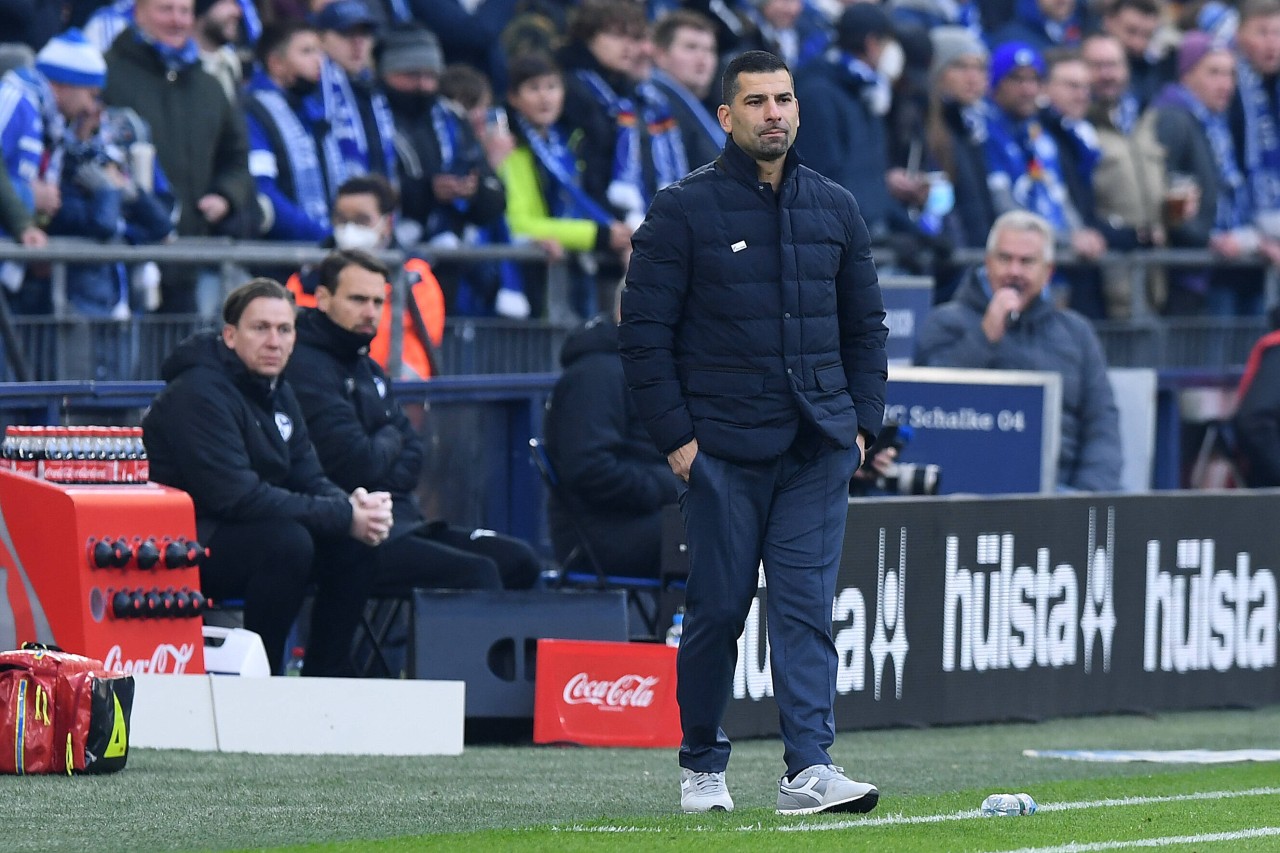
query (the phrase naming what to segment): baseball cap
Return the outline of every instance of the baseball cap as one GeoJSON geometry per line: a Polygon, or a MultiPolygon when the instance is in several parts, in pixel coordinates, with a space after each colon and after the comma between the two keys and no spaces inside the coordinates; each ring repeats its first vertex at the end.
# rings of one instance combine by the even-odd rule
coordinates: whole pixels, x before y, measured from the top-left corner
{"type": "Polygon", "coordinates": [[[377,21],[363,0],[335,0],[325,6],[315,15],[314,22],[317,29],[322,31],[327,30],[345,33],[362,27],[371,29],[376,27],[377,21]]]}

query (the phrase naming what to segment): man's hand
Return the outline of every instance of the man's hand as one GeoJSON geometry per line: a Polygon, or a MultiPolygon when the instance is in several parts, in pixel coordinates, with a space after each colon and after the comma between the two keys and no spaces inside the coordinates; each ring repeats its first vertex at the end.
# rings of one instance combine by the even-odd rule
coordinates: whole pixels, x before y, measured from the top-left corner
{"type": "Polygon", "coordinates": [[[698,452],[698,443],[696,438],[668,455],[668,462],[674,473],[684,482],[688,482],[691,465],[698,452]]]}
{"type": "Polygon", "coordinates": [[[1012,315],[1019,311],[1021,307],[1022,298],[1020,290],[1010,287],[1002,287],[995,292],[984,314],[982,322],[982,330],[987,339],[993,344],[999,342],[1004,336],[1008,328],[1012,315]]]}
{"type": "Polygon", "coordinates": [[[225,197],[215,193],[209,193],[197,200],[197,207],[205,219],[211,224],[216,224],[224,219],[230,211],[230,203],[225,197]]]}
{"type": "Polygon", "coordinates": [[[368,492],[361,486],[351,493],[349,500],[352,507],[352,519],[348,534],[353,538],[371,547],[376,547],[386,540],[392,526],[392,502],[389,494],[385,492],[368,492]]]}
{"type": "Polygon", "coordinates": [[[1106,252],[1107,246],[1105,239],[1098,230],[1090,228],[1084,228],[1074,232],[1071,236],[1071,245],[1075,252],[1084,259],[1092,261],[1097,260],[1106,252]]]}
{"type": "Polygon", "coordinates": [[[919,173],[912,173],[902,168],[894,168],[887,171],[885,180],[887,189],[894,198],[912,207],[922,207],[927,200],[930,187],[928,179],[919,173]]]}
{"type": "Polygon", "coordinates": [[[25,228],[21,233],[19,241],[23,246],[30,248],[42,248],[46,246],[48,241],[46,232],[35,226],[32,225],[25,228]]]}
{"type": "Polygon", "coordinates": [[[61,196],[58,184],[39,180],[31,181],[31,187],[33,194],[35,211],[37,215],[47,218],[52,218],[57,212],[61,205],[61,196]]]}
{"type": "Polygon", "coordinates": [[[432,176],[431,182],[433,193],[439,203],[449,203],[458,199],[468,199],[475,195],[478,188],[478,176],[474,173],[464,176],[441,173],[432,176]]]}

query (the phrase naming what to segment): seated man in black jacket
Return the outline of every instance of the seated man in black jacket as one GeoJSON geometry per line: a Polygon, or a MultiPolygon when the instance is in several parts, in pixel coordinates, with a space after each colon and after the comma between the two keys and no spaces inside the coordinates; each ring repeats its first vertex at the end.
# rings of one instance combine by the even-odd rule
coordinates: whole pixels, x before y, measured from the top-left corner
{"type": "Polygon", "coordinates": [[[261,634],[274,673],[282,673],[286,639],[309,585],[314,581],[316,593],[304,669],[308,675],[349,675],[349,651],[363,608],[368,582],[367,549],[385,541],[392,527],[391,496],[357,489],[348,494],[324,476],[295,396],[281,376],[294,348],[295,310],[290,292],[274,280],[258,278],[231,292],[223,305],[223,331],[196,334],[179,345],[161,367],[166,384],[142,420],[152,480],[189,492],[195,505],[198,539],[209,547],[209,556],[201,563],[201,586],[211,598],[244,598],[246,628],[261,634]]]}
{"type": "Polygon", "coordinates": [[[658,576],[663,505],[676,502],[678,482],[664,457],[656,448],[636,412],[626,385],[618,344],[617,320],[602,315],[593,319],[566,339],[560,357],[563,370],[552,392],[544,424],[548,455],[568,497],[576,506],[564,506],[554,493],[548,504],[550,531],[557,558],[563,562],[578,543],[571,514],[575,513],[594,553],[607,573],[630,576],[658,576]]]}
{"type": "Polygon", "coordinates": [[[371,254],[358,250],[335,250],[319,264],[315,309],[302,309],[298,322],[298,348],[286,374],[295,390],[326,474],[344,488],[373,488],[390,493],[396,525],[391,539],[374,550],[374,593],[395,596],[415,587],[492,589],[532,587],[538,579],[540,568],[533,550],[520,540],[481,529],[463,529],[439,521],[425,522],[415,497],[424,461],[424,445],[397,402],[385,372],[368,354],[386,298],[387,267],[371,254]]]}

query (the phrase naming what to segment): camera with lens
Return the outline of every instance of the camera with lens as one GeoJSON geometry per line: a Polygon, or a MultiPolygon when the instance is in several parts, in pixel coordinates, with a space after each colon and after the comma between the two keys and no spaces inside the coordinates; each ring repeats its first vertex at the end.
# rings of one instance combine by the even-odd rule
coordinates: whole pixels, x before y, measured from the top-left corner
{"type": "Polygon", "coordinates": [[[874,487],[891,494],[917,496],[931,496],[939,493],[941,469],[938,464],[907,463],[895,461],[883,475],[875,470],[872,464],[877,454],[887,448],[894,448],[899,456],[912,438],[912,428],[907,424],[889,423],[883,427],[875,443],[867,452],[863,467],[875,475],[874,487]]]}

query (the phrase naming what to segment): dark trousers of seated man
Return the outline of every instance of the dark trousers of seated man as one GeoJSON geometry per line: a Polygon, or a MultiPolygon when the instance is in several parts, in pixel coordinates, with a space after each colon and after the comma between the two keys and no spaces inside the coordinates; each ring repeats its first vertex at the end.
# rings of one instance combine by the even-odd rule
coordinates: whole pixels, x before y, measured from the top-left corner
{"type": "Polygon", "coordinates": [[[353,674],[349,654],[374,575],[368,548],[348,537],[319,537],[297,522],[274,519],[248,522],[222,522],[207,542],[210,554],[201,564],[201,589],[212,599],[243,598],[245,628],[261,635],[273,674],[283,674],[286,641],[308,591],[314,583],[315,593],[305,655],[304,673],[309,676],[345,677],[353,674]]]}
{"type": "Polygon", "coordinates": [[[394,527],[390,540],[375,549],[375,576],[372,592],[375,596],[392,597],[407,595],[414,588],[490,590],[531,588],[538,580],[540,568],[536,555],[522,540],[481,529],[473,530],[432,521],[406,530],[398,536],[394,527]]]}

